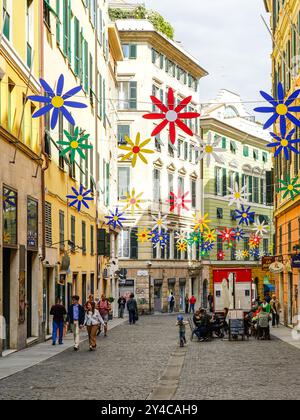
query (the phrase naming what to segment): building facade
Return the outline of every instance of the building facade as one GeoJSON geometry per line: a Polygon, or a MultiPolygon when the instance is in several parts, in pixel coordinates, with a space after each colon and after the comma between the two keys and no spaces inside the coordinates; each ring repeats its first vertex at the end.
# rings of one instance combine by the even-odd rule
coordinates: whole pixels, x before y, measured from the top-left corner
{"type": "Polygon", "coordinates": [[[41,126],[39,121],[31,119],[37,105],[25,97],[36,94],[40,91],[39,74],[41,62],[41,42],[39,25],[42,9],[38,0],[16,2],[11,0],[1,0],[0,28],[2,28],[0,36],[0,184],[1,191],[0,244],[0,334],[0,355],[4,355],[12,351],[21,349],[42,337],[42,246],[43,242],[42,231],[42,183],[43,171],[41,126]]]}
{"type": "MultiPolygon", "coordinates": [[[[286,325],[298,324],[297,318],[300,308],[299,301],[300,279],[299,269],[293,268],[290,262],[292,256],[299,253],[300,222],[299,213],[300,198],[298,194],[293,201],[289,195],[283,199],[284,192],[278,192],[278,187],[282,186],[278,180],[285,180],[288,174],[293,179],[299,177],[300,159],[299,155],[291,153],[291,158],[288,162],[282,154],[274,160],[276,186],[275,205],[276,247],[276,254],[282,256],[285,268],[283,272],[276,276],[277,291],[283,310],[283,320],[286,325]]],[[[281,1],[275,1],[265,0],[266,9],[271,15],[270,21],[273,39],[272,68],[273,96],[277,99],[278,91],[278,82],[282,83],[287,97],[299,88],[300,80],[299,64],[300,50],[300,4],[297,0],[281,1]]],[[[288,132],[296,127],[289,121],[287,127],[288,132]]],[[[276,133],[280,133],[279,125],[276,124],[272,130],[276,133]]],[[[299,127],[294,138],[299,138],[299,127]]],[[[299,98],[294,104],[299,106],[299,98]]],[[[299,115],[295,114],[298,119],[299,115]]]]}
{"type": "MultiPolygon", "coordinates": [[[[131,207],[125,212],[126,221],[119,240],[119,267],[123,277],[120,289],[120,294],[135,292],[141,312],[167,311],[169,293],[173,291],[176,299],[175,310],[184,310],[184,296],[193,294],[200,299],[200,256],[194,245],[185,252],[178,251],[176,245],[176,233],[181,231],[192,232],[194,224],[192,214],[201,211],[201,192],[200,165],[197,161],[196,146],[198,146],[200,132],[199,119],[189,121],[194,137],[186,135],[179,129],[174,146],[170,141],[168,129],[150,140],[146,147],[155,153],[145,155],[148,165],[139,160],[133,169],[131,159],[124,159],[124,152],[119,151],[118,186],[118,209],[123,209],[129,196],[140,195],[141,202],[140,208],[131,213],[131,207]],[[167,246],[155,248],[151,242],[142,243],[137,236],[144,228],[149,233],[155,224],[153,217],[158,218],[160,214],[167,217],[166,231],[169,235],[167,246]],[[189,210],[172,211],[169,201],[171,191],[177,196],[179,192],[188,194],[186,198],[191,201],[187,204],[189,210]]],[[[168,88],[174,89],[177,104],[186,97],[192,96],[189,110],[199,111],[199,80],[207,74],[196,60],[178,44],[156,31],[151,23],[145,20],[125,20],[116,21],[123,47],[124,61],[118,63],[119,98],[118,107],[119,116],[118,129],[118,140],[120,145],[127,145],[126,135],[134,142],[140,132],[142,142],[150,138],[156,123],[143,119],[144,115],[156,110],[150,99],[151,94],[166,104],[168,101],[168,88]]]]}
{"type": "Polygon", "coordinates": [[[259,296],[263,298],[264,292],[274,287],[274,280],[270,274],[261,270],[261,257],[251,256],[247,254],[250,250],[249,241],[251,234],[255,234],[254,224],[238,226],[235,211],[237,207],[235,201],[229,207],[231,190],[241,191],[244,186],[244,192],[249,195],[244,197],[255,214],[255,220],[268,226],[261,239],[260,250],[264,255],[271,255],[272,251],[274,230],[272,222],[273,218],[272,155],[267,147],[268,139],[262,128],[246,110],[239,95],[223,89],[213,101],[202,109],[201,118],[201,130],[203,139],[212,143],[217,142],[217,147],[222,150],[218,155],[220,161],[212,160],[208,168],[204,159],[203,165],[204,199],[204,213],[207,213],[211,228],[215,228],[217,233],[231,228],[235,230],[239,227],[244,230],[244,238],[232,242],[232,247],[228,248],[227,243],[222,241],[222,234],[218,234],[215,248],[207,256],[203,256],[203,305],[207,306],[207,292],[213,292],[214,280],[218,277],[220,270],[224,270],[224,278],[227,278],[227,272],[228,268],[251,270],[251,277],[255,286],[253,298],[259,296]],[[241,252],[246,252],[245,256],[239,261],[237,255],[241,252]],[[224,257],[218,257],[218,252],[224,252],[224,257]]]}

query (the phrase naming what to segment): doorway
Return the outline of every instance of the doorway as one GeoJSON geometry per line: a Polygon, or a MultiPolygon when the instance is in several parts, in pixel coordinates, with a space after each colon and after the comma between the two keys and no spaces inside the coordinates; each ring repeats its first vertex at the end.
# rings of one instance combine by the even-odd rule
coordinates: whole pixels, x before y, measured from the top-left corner
{"type": "Polygon", "coordinates": [[[180,312],[184,312],[185,310],[185,290],[186,284],[185,280],[180,280],[179,289],[179,310],[180,312]]]}
{"type": "Polygon", "coordinates": [[[5,321],[5,338],[3,342],[3,350],[7,350],[10,349],[10,294],[11,296],[10,289],[10,273],[11,253],[11,249],[4,248],[3,251],[3,314],[5,321]]]}
{"type": "Polygon", "coordinates": [[[27,309],[27,338],[33,337],[32,336],[32,267],[33,255],[32,253],[28,251],[27,254],[27,285],[26,289],[27,309]]]}
{"type": "Polygon", "coordinates": [[[204,309],[207,309],[208,303],[208,282],[206,278],[203,282],[203,292],[202,301],[202,305],[204,309]]]}
{"type": "Polygon", "coordinates": [[[86,274],[82,274],[82,302],[83,306],[85,304],[87,300],[86,295],[87,282],[86,279],[87,281],[87,276],[86,274]]]}
{"type": "Polygon", "coordinates": [[[154,311],[157,312],[161,312],[162,310],[162,283],[155,283],[154,286],[154,311]]]}
{"type": "Polygon", "coordinates": [[[50,310],[50,268],[45,268],[43,284],[43,320],[45,323],[45,334],[48,335],[50,334],[50,318],[49,314],[50,310]]]}

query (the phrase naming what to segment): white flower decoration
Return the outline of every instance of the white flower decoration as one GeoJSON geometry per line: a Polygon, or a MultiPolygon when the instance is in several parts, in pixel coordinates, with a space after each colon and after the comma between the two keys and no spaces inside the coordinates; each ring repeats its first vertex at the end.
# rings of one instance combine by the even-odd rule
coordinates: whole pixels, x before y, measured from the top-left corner
{"type": "Polygon", "coordinates": [[[204,140],[200,141],[200,147],[195,147],[195,150],[199,152],[199,156],[197,160],[197,163],[206,157],[207,168],[208,167],[209,167],[211,162],[211,158],[212,158],[218,163],[224,163],[224,159],[220,156],[218,154],[224,152],[222,148],[218,148],[218,146],[221,140],[221,138],[216,139],[213,143],[211,133],[209,133],[207,142],[203,141],[204,140]]]}
{"type": "Polygon", "coordinates": [[[245,186],[240,189],[238,183],[234,183],[234,188],[227,187],[230,192],[230,194],[224,197],[229,200],[229,202],[228,206],[231,207],[235,203],[238,209],[243,205],[247,205],[247,200],[250,194],[246,192],[247,186],[245,186]]]}
{"type": "Polygon", "coordinates": [[[258,218],[256,220],[256,223],[254,223],[252,230],[256,231],[256,235],[260,235],[263,236],[263,234],[269,232],[266,230],[270,227],[264,223],[266,221],[260,222],[258,218]]]}
{"type": "Polygon", "coordinates": [[[158,215],[158,217],[152,216],[153,221],[156,223],[152,229],[153,232],[156,228],[160,234],[161,233],[163,229],[167,230],[167,215],[163,216],[162,217],[161,212],[159,212],[158,215]]]}
{"type": "Polygon", "coordinates": [[[176,232],[175,237],[176,242],[177,244],[180,243],[185,243],[187,240],[187,233],[183,231],[179,231],[181,232],[176,232]]]}
{"type": "Polygon", "coordinates": [[[235,255],[236,259],[236,260],[240,261],[244,259],[243,252],[244,251],[238,250],[235,255]]]}
{"type": "Polygon", "coordinates": [[[264,256],[265,258],[265,252],[261,250],[260,250],[258,254],[258,256],[261,260],[264,256]]]}

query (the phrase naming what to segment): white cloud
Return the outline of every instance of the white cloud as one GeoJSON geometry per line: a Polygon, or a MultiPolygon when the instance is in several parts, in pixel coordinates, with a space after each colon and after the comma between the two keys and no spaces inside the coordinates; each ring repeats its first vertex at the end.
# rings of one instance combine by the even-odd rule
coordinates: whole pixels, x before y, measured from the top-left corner
{"type": "MultiPolygon", "coordinates": [[[[175,28],[175,39],[181,41],[186,49],[198,59],[203,67],[209,72],[209,76],[203,79],[200,84],[200,98],[201,102],[213,99],[221,88],[226,88],[240,94],[245,101],[262,100],[259,94],[260,90],[271,91],[271,61],[270,56],[272,45],[271,38],[259,14],[263,14],[269,24],[269,18],[264,9],[263,0],[145,0],[147,7],[159,11],[175,28]]],[[[247,108],[251,111],[257,104],[250,104],[247,108]]]]}

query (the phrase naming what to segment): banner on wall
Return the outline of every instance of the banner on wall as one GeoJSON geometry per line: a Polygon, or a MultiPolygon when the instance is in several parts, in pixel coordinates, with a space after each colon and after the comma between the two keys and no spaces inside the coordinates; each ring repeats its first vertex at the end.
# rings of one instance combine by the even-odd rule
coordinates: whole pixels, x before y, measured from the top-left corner
{"type": "Polygon", "coordinates": [[[283,257],[281,256],[267,256],[262,258],[262,270],[265,271],[270,271],[274,273],[277,272],[281,272],[283,271],[283,257]],[[280,271],[276,271],[279,270],[282,268],[282,270],[280,271]],[[281,264],[282,266],[282,267],[279,265],[277,264],[281,264]]]}

